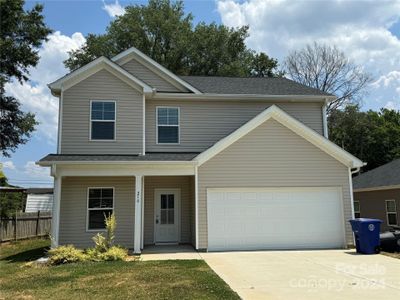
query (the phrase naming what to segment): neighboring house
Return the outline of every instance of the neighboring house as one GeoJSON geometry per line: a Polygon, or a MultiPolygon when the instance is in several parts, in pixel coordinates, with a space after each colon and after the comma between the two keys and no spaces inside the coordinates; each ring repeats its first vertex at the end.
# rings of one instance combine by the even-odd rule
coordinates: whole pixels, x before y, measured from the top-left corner
{"type": "Polygon", "coordinates": [[[145,245],[168,243],[188,243],[201,250],[299,249],[304,248],[342,248],[354,241],[348,221],[353,217],[351,171],[364,165],[361,161],[328,140],[325,108],[333,96],[283,78],[249,78],[177,76],[133,47],[110,59],[101,57],[50,84],[51,92],[60,99],[58,153],[46,156],[37,163],[42,166],[51,166],[51,173],[55,180],[52,230],[53,246],[60,244],[74,244],[80,247],[90,247],[94,233],[104,230],[104,216],[114,212],[117,220],[116,243],[132,248],[139,254],[145,245]]]}
{"type": "Polygon", "coordinates": [[[52,211],[53,195],[53,188],[29,188],[26,190],[27,196],[26,201],[25,212],[51,211],[52,211]]]}
{"type": "Polygon", "coordinates": [[[383,221],[381,228],[382,231],[388,230],[394,225],[400,226],[400,158],[391,162],[362,174],[354,178],[353,179],[354,200],[355,214],[356,217],[372,218],[377,218],[383,221]]]}

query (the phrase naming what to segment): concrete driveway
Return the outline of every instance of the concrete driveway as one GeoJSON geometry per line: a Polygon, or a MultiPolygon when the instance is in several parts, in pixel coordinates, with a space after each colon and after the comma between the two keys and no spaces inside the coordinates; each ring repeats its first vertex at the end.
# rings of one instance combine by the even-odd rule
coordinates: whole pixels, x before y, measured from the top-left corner
{"type": "Polygon", "coordinates": [[[317,251],[276,251],[242,252],[200,253],[201,255],[213,270],[224,280],[244,299],[364,299],[388,299],[400,299],[400,260],[382,255],[358,255],[352,250],[319,250],[317,251]]]}

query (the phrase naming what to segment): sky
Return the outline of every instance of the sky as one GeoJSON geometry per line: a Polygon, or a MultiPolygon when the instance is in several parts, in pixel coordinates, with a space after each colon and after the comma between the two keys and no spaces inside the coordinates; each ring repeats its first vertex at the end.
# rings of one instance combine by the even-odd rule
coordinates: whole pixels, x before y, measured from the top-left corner
{"type": "MultiPolygon", "coordinates": [[[[214,22],[233,27],[248,25],[250,35],[246,42],[249,47],[257,51],[263,51],[280,61],[291,51],[302,47],[314,41],[334,45],[344,52],[352,61],[362,66],[366,72],[370,73],[373,79],[362,102],[362,108],[377,110],[383,107],[400,110],[400,0],[387,1],[365,0],[354,1],[344,0],[239,0],[193,0],[184,2],[186,12],[194,14],[194,24],[203,21],[207,23],[214,22]]],[[[11,184],[28,187],[52,186],[52,179],[49,175],[49,169],[37,166],[34,162],[50,153],[56,153],[58,109],[58,99],[50,94],[47,84],[66,74],[63,62],[68,56],[68,51],[81,47],[85,42],[85,36],[90,33],[103,34],[107,26],[115,17],[124,13],[124,7],[130,4],[146,4],[148,1],[96,0],[76,0],[64,1],[53,0],[49,1],[26,1],[25,9],[29,9],[39,2],[44,5],[45,22],[54,31],[39,50],[41,59],[38,65],[30,70],[30,81],[22,85],[17,82],[12,82],[6,86],[6,93],[20,100],[23,110],[35,112],[40,124],[28,143],[20,146],[10,158],[2,157],[3,169],[11,184]]]]}

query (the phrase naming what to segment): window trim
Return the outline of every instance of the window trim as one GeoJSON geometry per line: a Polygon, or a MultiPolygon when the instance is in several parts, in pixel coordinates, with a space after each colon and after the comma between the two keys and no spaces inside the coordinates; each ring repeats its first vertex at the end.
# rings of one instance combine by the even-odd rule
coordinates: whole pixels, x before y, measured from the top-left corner
{"type": "Polygon", "coordinates": [[[117,126],[117,101],[115,100],[90,100],[90,106],[89,110],[90,115],[89,120],[89,141],[94,142],[115,142],[117,138],[116,136],[117,132],[116,130],[117,126]],[[92,106],[93,102],[113,102],[115,107],[114,114],[114,120],[92,120],[92,106]],[[92,139],[92,122],[114,122],[114,139],[92,139]]]}
{"type": "Polygon", "coordinates": [[[170,106],[156,106],[156,145],[180,145],[180,107],[170,106]],[[159,125],[158,122],[158,110],[161,108],[166,108],[177,109],[178,111],[178,125],[159,125]],[[158,128],[159,126],[170,127],[177,127],[178,129],[178,142],[176,143],[160,143],[158,139],[158,128]]]}
{"type": "Polygon", "coordinates": [[[356,213],[360,214],[360,218],[361,216],[361,209],[360,202],[361,201],[357,200],[352,201],[354,202],[354,218],[356,218],[355,215],[356,213]],[[358,211],[356,211],[355,206],[356,201],[358,204],[358,211]]]}
{"type": "Polygon", "coordinates": [[[112,213],[114,213],[115,207],[115,187],[109,187],[105,186],[99,187],[100,186],[96,186],[92,187],[87,187],[87,194],[86,213],[86,232],[104,232],[106,231],[105,227],[104,229],[89,229],[89,211],[92,210],[104,210],[104,208],[100,208],[96,209],[96,208],[89,209],[89,191],[92,189],[112,189],[113,191],[113,203],[112,208],[105,208],[112,210],[112,213]]]}
{"type": "Polygon", "coordinates": [[[398,223],[398,218],[397,209],[397,204],[395,199],[387,199],[389,200],[385,200],[385,205],[386,217],[388,226],[392,226],[396,225],[397,227],[398,223]],[[393,201],[394,203],[395,211],[393,212],[388,212],[388,208],[387,204],[389,201],[393,201]],[[389,214],[395,214],[396,216],[396,221],[397,223],[395,224],[390,224],[389,221],[389,214]]]}

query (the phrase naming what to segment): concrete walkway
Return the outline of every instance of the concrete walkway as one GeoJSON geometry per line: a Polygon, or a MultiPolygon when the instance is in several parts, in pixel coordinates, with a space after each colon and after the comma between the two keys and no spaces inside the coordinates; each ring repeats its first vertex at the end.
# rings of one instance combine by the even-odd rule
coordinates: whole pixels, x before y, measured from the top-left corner
{"type": "Polygon", "coordinates": [[[202,259],[198,252],[194,250],[194,248],[190,245],[158,245],[156,246],[145,247],[140,256],[140,260],[144,261],[157,260],[181,260],[198,259],[202,259]]]}
{"type": "Polygon", "coordinates": [[[271,251],[249,252],[199,253],[214,271],[224,280],[244,299],[305,299],[309,300],[316,299],[360,299],[367,300],[388,299],[400,299],[400,260],[382,255],[358,255],[352,250],[325,250],[321,251],[271,251]]]}

